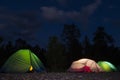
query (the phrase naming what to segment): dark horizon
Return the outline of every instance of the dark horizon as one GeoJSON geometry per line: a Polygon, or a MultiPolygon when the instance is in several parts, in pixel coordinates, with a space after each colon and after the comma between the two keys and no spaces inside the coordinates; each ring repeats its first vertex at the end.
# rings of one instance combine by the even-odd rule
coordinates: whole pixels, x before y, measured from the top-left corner
{"type": "MultiPolygon", "coordinates": [[[[41,26],[41,31],[38,36],[40,38],[34,39],[34,36],[32,39],[32,37],[27,39],[26,36],[22,36],[25,34],[17,34],[19,35],[15,36],[10,37],[10,36],[6,38],[6,35],[4,38],[4,34],[2,35],[0,35],[1,38],[3,38],[3,40],[1,44],[5,45],[10,41],[14,44],[16,43],[14,42],[18,39],[20,39],[24,40],[29,44],[34,46],[37,45],[41,46],[43,48],[47,48],[47,47],[49,40],[50,37],[54,36],[58,37],[61,42],[61,37],[62,31],[64,26],[64,24],[62,28],[61,26],[61,29],[56,29],[56,30],[53,28],[51,28],[55,30],[49,31],[51,30],[47,28],[47,29],[42,30],[42,28],[41,26]],[[46,34],[48,35],[44,34],[42,33],[48,33],[46,34]],[[44,32],[44,30],[48,30],[46,31],[44,32]]],[[[93,44],[93,40],[94,34],[96,31],[98,27],[104,27],[105,28],[105,32],[111,36],[114,40],[114,44],[116,47],[120,47],[118,43],[116,41],[118,40],[116,40],[114,35],[111,35],[108,31],[107,33],[108,29],[107,31],[105,26],[99,26],[97,27],[96,28],[94,32],[91,32],[91,34],[87,34],[87,32],[85,32],[81,31],[80,27],[79,29],[81,34],[81,38],[80,36],[79,40],[81,43],[85,40],[84,39],[86,35],[88,37],[91,44],[93,44]]],[[[69,25],[73,24],[72,22],[71,24],[67,24],[69,25]]],[[[79,26],[75,24],[78,28],[79,26]]],[[[54,25],[53,27],[55,27],[54,25]]],[[[15,35],[15,33],[13,34],[15,35]]]]}

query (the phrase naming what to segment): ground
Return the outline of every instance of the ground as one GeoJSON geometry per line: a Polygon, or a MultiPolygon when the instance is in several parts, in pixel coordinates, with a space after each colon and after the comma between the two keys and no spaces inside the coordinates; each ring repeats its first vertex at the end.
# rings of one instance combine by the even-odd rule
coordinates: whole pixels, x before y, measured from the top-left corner
{"type": "Polygon", "coordinates": [[[116,72],[104,73],[62,73],[64,72],[60,73],[51,72],[49,73],[21,73],[23,74],[19,73],[20,74],[16,73],[18,74],[13,73],[13,74],[0,73],[0,80],[120,80],[120,72],[116,72]]]}

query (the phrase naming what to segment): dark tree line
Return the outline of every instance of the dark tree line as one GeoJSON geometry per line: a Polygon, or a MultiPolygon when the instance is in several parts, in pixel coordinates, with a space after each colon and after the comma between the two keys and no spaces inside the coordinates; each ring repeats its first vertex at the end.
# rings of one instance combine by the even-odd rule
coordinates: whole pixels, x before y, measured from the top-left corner
{"type": "Polygon", "coordinates": [[[119,63],[120,53],[120,49],[114,45],[114,40],[111,35],[107,34],[105,31],[104,27],[101,26],[97,28],[98,29],[94,32],[92,42],[90,40],[87,35],[84,37],[83,41],[80,41],[82,36],[79,27],[74,24],[69,24],[71,25],[65,24],[63,28],[63,32],[61,33],[61,37],[59,38],[56,36],[51,36],[48,41],[48,45],[46,49],[41,48],[39,45],[33,46],[28,44],[25,40],[19,39],[16,40],[14,46],[13,44],[10,40],[6,45],[2,45],[1,43],[4,41],[1,36],[0,40],[0,51],[1,57],[0,55],[1,62],[0,60],[0,65],[1,67],[10,56],[11,55],[15,52],[20,49],[29,49],[37,55],[43,63],[48,71],[66,71],[69,67],[73,61],[83,58],[87,58],[94,59],[96,62],[100,60],[104,60],[109,61],[114,64],[116,65],[120,65],[119,63]]]}

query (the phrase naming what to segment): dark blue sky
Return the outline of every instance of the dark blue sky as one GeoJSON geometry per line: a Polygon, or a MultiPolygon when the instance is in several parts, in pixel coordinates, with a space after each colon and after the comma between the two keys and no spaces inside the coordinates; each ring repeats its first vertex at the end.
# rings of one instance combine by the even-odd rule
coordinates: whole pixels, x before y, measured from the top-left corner
{"type": "Polygon", "coordinates": [[[60,35],[63,28],[63,24],[68,23],[75,23],[80,29],[82,37],[86,34],[88,35],[91,40],[93,38],[93,34],[98,26],[104,26],[107,33],[111,35],[112,35],[116,42],[114,43],[118,46],[120,46],[120,36],[119,38],[120,32],[120,0],[0,0],[0,36],[3,36],[5,41],[10,40],[14,40],[19,37],[20,37],[28,41],[29,43],[34,44],[39,44],[45,47],[48,41],[49,36],[56,35],[60,35]]]}

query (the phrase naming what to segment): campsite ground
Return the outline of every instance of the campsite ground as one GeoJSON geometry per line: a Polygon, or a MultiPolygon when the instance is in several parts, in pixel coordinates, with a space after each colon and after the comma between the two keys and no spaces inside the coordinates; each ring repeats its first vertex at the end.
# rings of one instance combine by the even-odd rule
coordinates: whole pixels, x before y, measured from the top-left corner
{"type": "Polygon", "coordinates": [[[56,73],[52,72],[50,73],[31,73],[17,74],[10,74],[0,73],[0,80],[120,80],[120,72],[116,72],[106,73],[56,73]]]}

